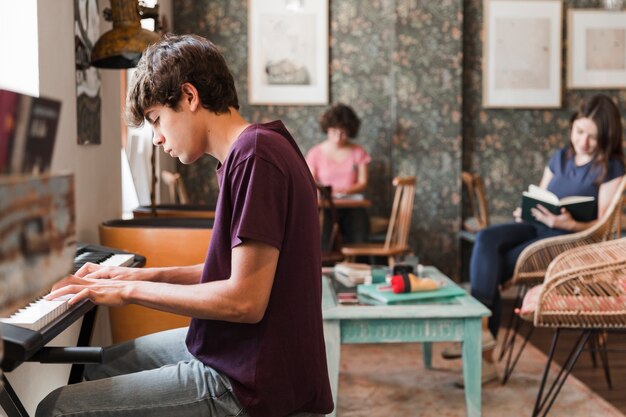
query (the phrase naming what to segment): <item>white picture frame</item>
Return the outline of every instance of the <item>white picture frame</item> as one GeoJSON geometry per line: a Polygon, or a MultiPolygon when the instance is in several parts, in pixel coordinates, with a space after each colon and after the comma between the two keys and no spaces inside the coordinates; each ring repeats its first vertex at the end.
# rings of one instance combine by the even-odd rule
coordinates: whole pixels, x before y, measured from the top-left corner
{"type": "Polygon", "coordinates": [[[329,100],[328,29],[328,0],[248,0],[248,91],[250,104],[289,105],[327,105],[329,100]]]}
{"type": "Polygon", "coordinates": [[[601,89],[622,88],[626,87],[626,12],[594,9],[570,9],[568,15],[567,87],[574,89],[601,89]]]}
{"type": "Polygon", "coordinates": [[[562,0],[484,0],[483,85],[483,108],[561,108],[562,60],[562,0]]]}

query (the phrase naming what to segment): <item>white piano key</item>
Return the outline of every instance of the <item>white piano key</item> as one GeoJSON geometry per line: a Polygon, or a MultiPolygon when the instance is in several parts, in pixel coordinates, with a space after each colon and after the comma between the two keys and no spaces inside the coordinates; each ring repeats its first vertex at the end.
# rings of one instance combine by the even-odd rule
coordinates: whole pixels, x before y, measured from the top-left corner
{"type": "Polygon", "coordinates": [[[99,265],[108,266],[127,266],[132,264],[134,260],[134,254],[115,254],[110,257],[101,263],[99,265]]]}
{"type": "MultiPolygon", "coordinates": [[[[67,302],[74,294],[70,294],[51,300],[40,299],[30,303],[29,305],[17,311],[8,318],[0,318],[0,322],[11,324],[37,331],[41,329],[69,310],[70,308],[67,302]]],[[[115,254],[99,264],[106,266],[127,266],[132,264],[134,260],[134,254],[115,254]]]]}

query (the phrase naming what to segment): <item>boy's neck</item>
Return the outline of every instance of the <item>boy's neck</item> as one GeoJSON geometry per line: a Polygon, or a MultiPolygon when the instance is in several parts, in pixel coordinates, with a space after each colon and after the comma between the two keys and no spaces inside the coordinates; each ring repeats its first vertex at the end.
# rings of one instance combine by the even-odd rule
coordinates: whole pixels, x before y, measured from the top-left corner
{"type": "Polygon", "coordinates": [[[241,115],[237,110],[231,107],[229,113],[217,114],[208,112],[208,153],[223,163],[227,156],[232,146],[238,139],[242,132],[250,125],[241,115]]]}

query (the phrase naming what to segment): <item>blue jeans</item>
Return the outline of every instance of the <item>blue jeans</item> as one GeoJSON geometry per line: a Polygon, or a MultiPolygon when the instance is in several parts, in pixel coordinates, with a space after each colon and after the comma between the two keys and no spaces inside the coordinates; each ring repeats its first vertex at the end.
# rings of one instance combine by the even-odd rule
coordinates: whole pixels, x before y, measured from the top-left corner
{"type": "Polygon", "coordinates": [[[471,294],[492,311],[492,315],[489,319],[489,330],[496,337],[501,317],[501,300],[499,286],[512,278],[517,260],[524,248],[537,241],[545,238],[569,233],[568,231],[549,228],[543,225],[532,223],[509,223],[486,228],[478,233],[474,245],[470,262],[470,276],[471,294]]]}
{"type": "Polygon", "coordinates": [[[104,364],[87,366],[85,377],[88,382],[62,387],[49,394],[38,406],[36,416],[70,416],[74,417],[91,416],[117,416],[121,417],[168,416],[243,417],[247,415],[233,393],[229,379],[196,359],[188,352],[185,342],[187,328],[180,328],[142,337],[106,348],[104,354],[104,364]]]}

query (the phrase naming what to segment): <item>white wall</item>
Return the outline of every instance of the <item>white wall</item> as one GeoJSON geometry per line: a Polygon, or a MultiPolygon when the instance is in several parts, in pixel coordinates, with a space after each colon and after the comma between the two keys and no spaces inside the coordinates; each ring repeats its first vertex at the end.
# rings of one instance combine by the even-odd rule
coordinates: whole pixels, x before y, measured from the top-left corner
{"type": "MultiPolygon", "coordinates": [[[[103,221],[121,217],[121,169],[119,151],[121,146],[120,95],[120,72],[116,70],[100,70],[102,83],[101,88],[102,108],[101,123],[101,145],[77,145],[76,85],[74,66],[74,14],[72,1],[58,1],[38,0],[40,94],[62,100],[62,112],[52,164],[52,171],[67,170],[75,172],[77,224],[78,240],[94,243],[98,243],[97,226],[103,221]]],[[[102,31],[110,29],[110,24],[102,20],[101,27],[102,31]]],[[[99,1],[100,7],[109,6],[103,1],[99,1]]]]}
{"type": "MultiPolygon", "coordinates": [[[[121,217],[121,175],[120,152],[121,147],[120,72],[116,70],[101,70],[102,126],[100,145],[78,146],[77,141],[76,90],[74,64],[74,20],[73,1],[36,0],[39,52],[39,95],[62,100],[62,110],[52,164],[52,171],[68,170],[75,173],[77,225],[78,240],[98,244],[97,226],[103,221],[121,217]]],[[[24,364],[8,376],[29,414],[33,415],[39,401],[55,388],[66,384],[70,367],[65,365],[24,364]]],[[[95,344],[107,344],[110,339],[107,314],[101,314],[94,334],[95,344]]],[[[53,341],[52,345],[72,345],[77,341],[79,326],[78,322],[53,341]]],[[[0,0],[0,25],[12,11],[9,7],[16,0],[0,0]]],[[[4,87],[32,94],[36,92],[16,84],[3,75],[4,87]]],[[[172,2],[161,0],[161,13],[167,14],[168,21],[172,23],[172,2]]],[[[8,64],[19,67],[20,61],[3,52],[1,68],[8,64]]],[[[6,43],[11,36],[2,36],[0,51],[19,51],[6,43]]],[[[112,24],[101,20],[101,32],[109,30],[112,24]]],[[[109,6],[108,2],[102,0],[98,2],[101,9],[109,6]]],[[[36,73],[33,67],[21,70],[36,73]]],[[[13,33],[13,38],[20,35],[13,33]]]]}
{"type": "Polygon", "coordinates": [[[38,47],[36,9],[37,11],[37,0],[23,0],[19,2],[12,0],[0,0],[0,57],[15,62],[14,66],[3,63],[0,67],[0,87],[29,95],[38,95],[39,88],[38,81],[37,51],[38,47]],[[20,42],[11,42],[7,40],[18,38],[20,42]]]}

